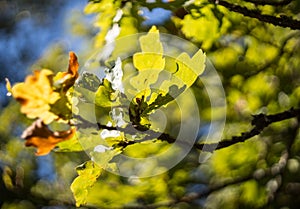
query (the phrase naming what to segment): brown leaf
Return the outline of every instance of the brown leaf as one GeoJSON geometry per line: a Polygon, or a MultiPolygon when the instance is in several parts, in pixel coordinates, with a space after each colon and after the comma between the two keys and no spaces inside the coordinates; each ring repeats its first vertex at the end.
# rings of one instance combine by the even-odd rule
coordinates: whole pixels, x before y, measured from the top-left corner
{"type": "Polygon", "coordinates": [[[49,129],[47,125],[45,125],[41,119],[38,119],[29,127],[24,131],[21,137],[26,140],[25,145],[28,146],[33,146],[37,148],[36,156],[37,155],[47,155],[51,150],[55,148],[58,143],[67,140],[71,139],[75,134],[76,129],[74,128],[64,131],[54,132],[49,129]]]}
{"type": "Polygon", "coordinates": [[[66,92],[69,88],[73,86],[75,82],[79,75],[78,74],[79,65],[77,57],[75,53],[71,51],[70,53],[69,51],[69,62],[68,71],[66,72],[59,72],[54,78],[55,85],[63,89],[64,92],[66,92]]]}
{"type": "Polygon", "coordinates": [[[70,53],[69,51],[69,63],[68,72],[73,75],[71,76],[74,77],[76,80],[78,77],[78,71],[79,65],[77,57],[75,53],[71,51],[70,53]]]}

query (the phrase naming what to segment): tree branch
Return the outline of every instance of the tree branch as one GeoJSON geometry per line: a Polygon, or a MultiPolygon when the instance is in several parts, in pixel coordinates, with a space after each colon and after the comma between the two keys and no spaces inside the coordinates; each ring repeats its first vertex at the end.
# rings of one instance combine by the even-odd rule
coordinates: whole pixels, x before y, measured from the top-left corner
{"type": "MultiPolygon", "coordinates": [[[[206,197],[214,192],[219,191],[229,186],[240,184],[253,179],[257,181],[261,180],[267,177],[271,177],[272,178],[282,174],[283,173],[288,161],[290,148],[296,138],[296,134],[298,130],[298,123],[297,127],[293,129],[293,132],[290,138],[291,141],[288,143],[287,148],[281,155],[279,161],[270,167],[262,169],[258,169],[251,174],[243,177],[239,177],[235,179],[212,185],[201,191],[202,192],[188,194],[179,199],[175,200],[170,200],[170,201],[151,204],[145,205],[130,205],[119,208],[128,209],[153,209],[161,207],[171,207],[179,203],[184,202],[188,203],[201,198],[206,197]]],[[[282,116],[277,116],[280,117],[282,116]]]]}
{"type": "Polygon", "coordinates": [[[300,116],[300,109],[295,109],[291,108],[290,110],[285,111],[281,113],[270,115],[261,114],[252,116],[254,117],[250,124],[254,126],[250,131],[242,133],[240,136],[234,136],[230,139],[225,139],[219,142],[220,143],[202,144],[195,144],[194,147],[203,151],[212,152],[215,150],[223,148],[228,147],[234,144],[246,141],[246,140],[258,135],[267,127],[272,123],[273,123],[293,118],[298,117],[300,116]]]}
{"type": "Polygon", "coordinates": [[[283,6],[287,5],[293,1],[294,0],[290,0],[274,1],[258,0],[244,0],[247,2],[254,3],[252,4],[259,5],[266,5],[279,6],[283,6]]]}
{"type": "MultiPolygon", "coordinates": [[[[269,115],[261,114],[257,115],[253,115],[253,119],[250,124],[254,126],[250,131],[242,133],[240,136],[234,136],[229,139],[224,139],[219,142],[215,143],[194,144],[194,148],[201,150],[201,151],[212,152],[219,149],[225,148],[238,143],[243,142],[255,136],[260,134],[263,130],[271,124],[277,122],[296,117],[300,117],[300,109],[296,109],[290,108],[292,109],[277,114],[269,115]]],[[[166,133],[157,132],[152,130],[147,130],[144,138],[140,140],[130,141],[121,141],[115,146],[125,148],[130,145],[150,140],[156,140],[156,139],[170,143],[174,143],[177,139],[166,133]]],[[[118,130],[128,134],[136,134],[136,130],[132,127],[128,126],[124,128],[120,127],[113,127],[99,124],[99,123],[95,124],[88,121],[82,118],[80,115],[75,116],[81,123],[76,125],[77,128],[88,128],[94,127],[100,129],[114,130],[118,130]]]]}
{"type": "Polygon", "coordinates": [[[288,136],[286,142],[286,149],[283,151],[279,161],[276,166],[278,167],[277,169],[273,169],[273,171],[276,170],[278,171],[277,175],[281,176],[280,181],[277,181],[278,186],[276,190],[273,191],[271,190],[268,196],[268,204],[277,199],[279,198],[276,198],[283,189],[283,183],[287,175],[287,169],[286,169],[288,161],[291,156],[291,150],[294,143],[297,137],[299,130],[299,117],[300,119],[299,115],[297,118],[297,122],[291,127],[289,129],[285,135],[286,136],[287,135],[288,136]]]}
{"type": "MultiPolygon", "coordinates": [[[[260,180],[266,177],[275,177],[279,175],[282,175],[286,167],[288,159],[290,155],[291,148],[298,133],[299,123],[288,132],[292,135],[290,136],[287,142],[287,148],[282,154],[279,161],[269,168],[256,170],[255,172],[248,176],[238,178],[232,181],[222,183],[213,185],[198,193],[189,194],[179,199],[170,201],[146,205],[130,205],[122,207],[123,208],[131,209],[140,208],[151,209],[166,206],[164,207],[169,207],[181,202],[192,202],[192,201],[200,198],[205,197],[216,191],[218,191],[228,186],[233,185],[239,184],[252,179],[260,180]]],[[[195,144],[194,147],[203,151],[207,151],[211,152],[217,149],[225,148],[237,143],[246,141],[252,137],[259,134],[267,127],[271,124],[277,122],[293,118],[297,118],[299,121],[300,115],[300,109],[295,109],[291,108],[291,109],[280,113],[268,115],[265,114],[253,115],[253,119],[251,123],[254,127],[249,131],[241,134],[241,136],[234,136],[229,140],[225,140],[218,143],[208,144],[195,144]]],[[[128,128],[111,127],[99,124],[93,124],[87,121],[80,116],[76,116],[74,117],[81,121],[81,125],[88,127],[92,125],[100,129],[117,130],[128,132],[133,134],[137,132],[132,127],[128,128]]],[[[148,130],[149,135],[144,138],[143,141],[148,140],[153,138],[152,134],[162,134],[157,138],[163,141],[167,141],[172,144],[176,139],[172,138],[170,135],[163,133],[156,132],[152,130],[148,130]]],[[[130,141],[128,142],[120,142],[119,146],[125,147],[132,144],[139,143],[139,141],[130,141]]]]}
{"type": "Polygon", "coordinates": [[[294,30],[296,30],[300,29],[300,21],[287,16],[281,15],[280,17],[264,14],[257,10],[251,10],[243,6],[233,4],[223,0],[210,0],[212,3],[224,6],[225,7],[231,11],[239,13],[245,16],[257,19],[263,22],[269,23],[278,26],[290,28],[294,30]]]}

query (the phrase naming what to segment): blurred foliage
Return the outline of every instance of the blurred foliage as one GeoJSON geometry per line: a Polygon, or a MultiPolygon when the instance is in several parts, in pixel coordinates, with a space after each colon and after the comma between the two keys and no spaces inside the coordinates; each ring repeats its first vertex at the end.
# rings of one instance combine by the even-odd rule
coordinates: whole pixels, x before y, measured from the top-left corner
{"type": "MultiPolygon", "coordinates": [[[[131,177],[127,178],[118,176],[103,170],[92,170],[89,162],[85,171],[83,164],[88,159],[75,139],[60,143],[58,149],[46,156],[36,157],[33,149],[25,149],[23,143],[19,138],[22,132],[31,122],[19,113],[20,105],[12,101],[1,112],[0,141],[0,204],[2,209],[23,208],[46,208],[50,206],[58,208],[75,208],[75,200],[72,193],[77,196],[84,192],[84,199],[77,200],[77,205],[84,204],[91,208],[109,207],[116,208],[121,207],[144,208],[148,205],[159,208],[298,208],[300,187],[300,136],[298,132],[299,125],[297,119],[291,119],[272,124],[260,134],[246,141],[215,151],[207,162],[199,164],[198,159],[200,151],[195,148],[174,168],[158,176],[146,178],[131,177]],[[79,181],[82,187],[70,186],[77,175],[74,168],[80,164],[76,171],[79,175],[75,181],[79,181]],[[81,177],[83,172],[88,172],[89,180],[81,177]]],[[[221,77],[227,100],[227,120],[222,138],[227,139],[240,134],[251,129],[252,115],[261,113],[272,114],[299,107],[300,89],[299,85],[300,81],[300,35],[299,31],[273,25],[233,12],[221,5],[216,5],[207,0],[195,1],[104,1],[95,0],[88,2],[84,10],[85,14],[97,14],[93,24],[100,32],[80,21],[80,15],[76,13],[68,20],[71,30],[79,36],[86,36],[93,42],[94,48],[88,47],[78,53],[79,61],[83,63],[95,50],[118,37],[148,31],[151,26],[146,24],[143,11],[147,9],[151,12],[155,8],[162,8],[173,13],[166,21],[158,21],[157,28],[162,32],[176,35],[192,42],[206,53],[221,77]]],[[[278,6],[270,3],[282,1],[234,0],[227,2],[277,17],[287,16],[299,20],[300,1],[294,0],[278,6]],[[264,6],[258,2],[266,2],[264,6]]],[[[58,44],[50,48],[30,69],[51,69],[55,72],[64,71],[67,60],[66,50],[63,45],[58,44]]],[[[210,110],[210,102],[202,80],[198,79],[192,87],[198,101],[200,114],[207,123],[211,121],[210,110]]],[[[136,144],[126,148],[126,154],[130,156],[150,155],[168,147],[167,142],[156,142],[146,148],[142,144],[136,144]]],[[[170,106],[170,116],[175,122],[167,126],[166,130],[176,129],[178,114],[176,107],[170,106]]],[[[85,148],[95,143],[92,136],[84,136],[82,132],[77,136],[86,138],[85,148]]],[[[142,171],[146,173],[153,169],[163,169],[148,164],[142,171]]],[[[50,4],[44,1],[39,7],[50,4]]],[[[117,142],[123,141],[122,136],[117,142]]],[[[135,167],[129,164],[129,169],[135,167]]]]}

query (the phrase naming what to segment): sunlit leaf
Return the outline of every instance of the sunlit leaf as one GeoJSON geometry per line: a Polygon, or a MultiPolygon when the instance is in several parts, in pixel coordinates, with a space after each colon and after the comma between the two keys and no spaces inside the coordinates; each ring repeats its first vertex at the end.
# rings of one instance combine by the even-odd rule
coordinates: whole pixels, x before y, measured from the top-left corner
{"type": "Polygon", "coordinates": [[[81,144],[78,139],[78,137],[72,137],[71,139],[64,141],[63,141],[58,144],[57,145],[58,149],[56,150],[59,152],[74,152],[83,151],[83,148],[81,144]]]}
{"type": "Polygon", "coordinates": [[[133,63],[135,67],[139,70],[138,75],[132,78],[130,82],[132,86],[136,88],[139,92],[146,89],[150,87],[149,86],[157,81],[160,72],[164,69],[165,65],[165,58],[163,58],[163,47],[160,41],[159,36],[159,32],[154,25],[149,31],[147,35],[142,36],[139,40],[142,52],[133,54],[133,63]]]}
{"type": "MultiPolygon", "coordinates": [[[[174,68],[176,65],[176,70],[170,73],[172,73],[171,79],[169,80],[164,81],[160,88],[162,90],[166,92],[168,92],[168,90],[172,85],[176,84],[180,87],[186,85],[188,89],[204,71],[205,67],[205,64],[206,56],[200,48],[194,55],[194,56],[190,57],[187,53],[183,53],[178,56],[174,61],[174,68]]],[[[174,70],[172,69],[167,69],[170,70],[174,70]]]]}
{"type": "Polygon", "coordinates": [[[53,73],[49,70],[45,69],[40,71],[34,71],[34,74],[27,76],[24,83],[19,83],[13,86],[11,90],[13,97],[21,103],[21,112],[27,115],[28,118],[41,118],[46,124],[51,122],[59,117],[50,112],[50,105],[53,104],[60,98],[59,93],[53,91],[52,86],[52,81],[53,73]]]}
{"type": "Polygon", "coordinates": [[[116,171],[115,170],[115,166],[114,165],[113,167],[114,163],[110,162],[114,157],[121,153],[121,149],[119,148],[106,147],[102,145],[99,145],[95,147],[93,152],[91,153],[92,159],[98,165],[102,168],[106,170],[116,171]],[[114,169],[114,170],[112,170],[110,169],[114,169]]]}
{"type": "Polygon", "coordinates": [[[89,190],[95,183],[97,179],[100,175],[102,171],[102,169],[95,163],[91,161],[88,161],[83,164],[77,167],[76,169],[79,176],[75,179],[71,185],[71,189],[75,198],[76,202],[76,206],[78,207],[87,203],[87,199],[89,191],[89,190]]]}
{"type": "Polygon", "coordinates": [[[44,124],[42,120],[38,119],[40,120],[37,120],[29,127],[24,131],[21,137],[26,140],[25,146],[33,146],[37,148],[36,156],[37,155],[45,155],[49,153],[53,148],[55,148],[58,143],[64,141],[71,139],[75,134],[75,128],[66,131],[54,132],[49,129],[47,125],[44,124]]]}
{"type": "Polygon", "coordinates": [[[72,86],[74,85],[75,81],[78,77],[78,71],[79,65],[76,54],[75,53],[71,51],[69,54],[69,64],[67,72],[59,72],[54,78],[54,86],[59,89],[62,89],[64,93],[65,92],[72,86]]]}
{"type": "Polygon", "coordinates": [[[160,41],[159,33],[158,29],[154,26],[153,25],[147,34],[148,35],[141,36],[139,40],[142,51],[143,52],[148,53],[146,52],[152,53],[163,54],[163,47],[161,42],[160,41]]]}
{"type": "Polygon", "coordinates": [[[161,54],[152,53],[144,52],[142,53],[138,53],[134,54],[133,59],[134,66],[140,71],[147,70],[161,70],[163,69],[165,65],[165,61],[161,54]]]}

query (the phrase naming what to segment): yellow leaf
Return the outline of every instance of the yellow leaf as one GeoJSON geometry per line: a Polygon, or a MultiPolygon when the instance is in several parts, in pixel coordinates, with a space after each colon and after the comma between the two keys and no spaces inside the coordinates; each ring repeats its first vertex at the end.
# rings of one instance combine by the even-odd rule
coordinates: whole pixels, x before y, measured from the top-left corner
{"type": "Polygon", "coordinates": [[[21,103],[21,112],[27,115],[28,118],[41,118],[46,124],[51,122],[58,117],[54,114],[50,112],[50,104],[54,104],[60,97],[59,93],[53,91],[51,82],[52,82],[53,73],[49,70],[44,69],[40,71],[34,71],[34,74],[26,77],[25,82],[16,84],[11,89],[13,97],[21,103]]]}
{"type": "Polygon", "coordinates": [[[136,68],[140,71],[147,70],[160,70],[164,69],[165,64],[165,60],[161,54],[144,52],[142,53],[135,53],[133,56],[133,63],[136,68]]]}
{"type": "Polygon", "coordinates": [[[29,118],[38,118],[42,119],[45,124],[49,124],[56,119],[61,118],[57,112],[51,112],[51,105],[58,106],[56,103],[57,101],[60,105],[62,100],[58,99],[65,99],[65,94],[70,87],[74,85],[75,82],[78,77],[78,71],[79,65],[77,59],[77,57],[74,52],[70,52],[69,64],[67,72],[60,72],[54,78],[53,72],[49,70],[45,69],[38,71],[34,71],[34,74],[26,77],[25,82],[16,84],[11,88],[8,79],[7,82],[7,88],[11,93],[13,97],[21,103],[21,112],[25,114],[29,118]]]}

